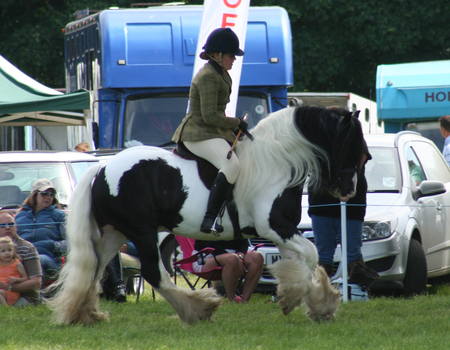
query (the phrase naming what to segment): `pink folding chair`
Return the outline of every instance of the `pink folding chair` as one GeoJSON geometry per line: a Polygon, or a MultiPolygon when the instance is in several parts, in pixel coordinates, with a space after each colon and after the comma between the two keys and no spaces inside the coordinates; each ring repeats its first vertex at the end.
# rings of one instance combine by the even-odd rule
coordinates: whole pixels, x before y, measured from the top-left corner
{"type": "Polygon", "coordinates": [[[183,259],[173,262],[174,274],[174,283],[176,283],[177,274],[180,274],[184,279],[193,291],[201,279],[206,280],[200,289],[204,288],[207,284],[211,288],[211,281],[220,281],[222,278],[222,267],[220,266],[214,268],[208,271],[196,272],[193,269],[193,262],[197,261],[204,253],[204,256],[212,253],[215,249],[213,248],[205,248],[193,255],[194,245],[195,240],[191,238],[175,235],[183,253],[183,259]],[[182,271],[188,272],[198,277],[193,284],[182,271]]]}
{"type": "MultiPolygon", "coordinates": [[[[193,255],[195,239],[175,235],[176,238],[183,252],[183,259],[173,262],[174,272],[174,283],[176,284],[177,273],[181,275],[193,291],[200,280],[201,279],[207,280],[200,289],[204,288],[207,284],[210,288],[213,281],[222,281],[222,266],[219,266],[207,271],[197,272],[193,270],[192,264],[200,258],[209,254],[210,254],[216,250],[213,248],[205,248],[193,255]],[[184,271],[188,272],[198,277],[193,284],[183,272],[184,271]]],[[[255,251],[265,244],[259,244],[254,247],[253,251],[255,251]]],[[[242,282],[242,277],[239,284],[242,282]]]]}

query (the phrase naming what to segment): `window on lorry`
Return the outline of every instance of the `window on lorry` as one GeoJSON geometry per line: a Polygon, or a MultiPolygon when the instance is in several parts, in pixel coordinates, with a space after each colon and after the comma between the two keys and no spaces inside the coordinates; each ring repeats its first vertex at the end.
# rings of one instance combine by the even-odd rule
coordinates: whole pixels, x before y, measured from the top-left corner
{"type": "Polygon", "coordinates": [[[404,125],[404,130],[415,131],[419,133],[423,136],[433,141],[437,145],[438,149],[442,151],[444,143],[444,139],[440,132],[439,122],[437,120],[433,121],[429,121],[410,123],[404,125]]]}
{"type": "MultiPolygon", "coordinates": [[[[123,130],[123,147],[125,148],[140,145],[161,146],[170,143],[174,132],[185,116],[188,103],[188,97],[186,93],[185,95],[170,95],[166,96],[158,95],[138,95],[129,97],[126,102],[123,130]]],[[[241,93],[239,96],[236,111],[236,115],[241,117],[248,113],[247,121],[250,128],[255,126],[259,121],[267,116],[269,112],[268,109],[267,97],[263,94],[247,93],[241,93]]]]}

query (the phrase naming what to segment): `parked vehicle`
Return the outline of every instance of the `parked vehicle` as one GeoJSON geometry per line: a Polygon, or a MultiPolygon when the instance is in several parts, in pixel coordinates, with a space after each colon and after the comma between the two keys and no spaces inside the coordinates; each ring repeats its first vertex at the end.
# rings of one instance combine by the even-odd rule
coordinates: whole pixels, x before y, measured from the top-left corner
{"type": "MultiPolygon", "coordinates": [[[[403,131],[397,134],[364,135],[373,159],[366,164],[366,175],[368,183],[367,201],[368,205],[363,231],[363,243],[362,252],[367,265],[379,272],[381,279],[373,283],[372,289],[401,290],[405,296],[425,291],[428,279],[449,275],[450,269],[450,172],[441,153],[432,141],[414,132],[403,131]]],[[[303,194],[303,203],[302,219],[298,227],[305,237],[314,240],[310,219],[307,213],[308,205],[307,194],[303,194]]],[[[265,266],[270,265],[281,258],[277,248],[266,242],[269,246],[259,249],[265,256],[265,266]]],[[[275,282],[265,269],[261,283],[268,285],[275,282]]],[[[341,251],[339,246],[334,256],[336,270],[341,260],[341,251]]],[[[261,243],[261,239],[251,239],[252,244],[261,243]]]]}
{"type": "Polygon", "coordinates": [[[346,108],[350,111],[355,111],[360,110],[359,119],[362,125],[362,129],[365,134],[370,133],[384,133],[384,123],[377,118],[377,106],[376,102],[353,93],[339,92],[288,92],[288,102],[290,106],[302,105],[306,105],[330,107],[341,107],[346,108]]]}
{"type": "Polygon", "coordinates": [[[31,192],[32,184],[37,180],[43,178],[47,178],[52,181],[57,191],[57,197],[63,208],[67,206],[75,186],[87,169],[91,166],[98,163],[98,159],[91,155],[79,152],[32,151],[11,151],[7,152],[0,152],[0,208],[18,209],[31,192]]]}
{"type": "Polygon", "coordinates": [[[377,66],[376,83],[376,89],[378,113],[378,118],[385,123],[385,132],[394,133],[403,130],[416,131],[435,142],[438,148],[442,149],[444,141],[440,133],[438,119],[442,116],[449,114],[450,100],[450,86],[448,82],[450,71],[450,59],[440,61],[433,61],[393,64],[381,65],[377,66]]]}
{"type": "MultiPolygon", "coordinates": [[[[202,19],[203,5],[180,5],[176,6],[154,6],[136,9],[110,9],[79,19],[66,25],[64,30],[66,86],[67,93],[83,89],[89,90],[92,94],[95,143],[98,148],[124,148],[142,144],[162,147],[171,143],[172,134],[186,114],[196,52],[198,35],[202,19]]],[[[240,82],[236,116],[240,117],[248,114],[247,122],[251,128],[268,114],[287,106],[287,90],[293,83],[292,35],[287,10],[277,6],[264,7],[249,7],[245,51],[240,82]]]]}

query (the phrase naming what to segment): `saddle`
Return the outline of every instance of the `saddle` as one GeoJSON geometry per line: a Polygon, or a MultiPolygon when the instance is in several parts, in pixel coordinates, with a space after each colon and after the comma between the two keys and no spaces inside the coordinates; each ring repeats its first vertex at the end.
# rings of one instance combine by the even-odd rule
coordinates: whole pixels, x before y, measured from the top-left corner
{"type": "MultiPolygon", "coordinates": [[[[212,164],[208,161],[202,158],[197,156],[187,149],[183,142],[179,142],[176,148],[174,148],[173,153],[178,156],[184,159],[196,161],[198,170],[199,176],[201,180],[208,189],[211,190],[219,170],[212,164]]],[[[220,218],[223,217],[225,205],[228,210],[229,216],[233,226],[234,235],[234,239],[244,239],[239,224],[239,217],[237,209],[233,201],[233,195],[232,190],[224,203],[224,206],[218,215],[220,218]]]]}
{"type": "Polygon", "coordinates": [[[188,160],[195,160],[197,163],[197,167],[200,178],[206,187],[211,190],[213,184],[218,173],[218,169],[212,164],[208,161],[203,158],[199,157],[187,149],[183,142],[179,142],[176,148],[174,148],[173,153],[182,158],[188,160]]]}

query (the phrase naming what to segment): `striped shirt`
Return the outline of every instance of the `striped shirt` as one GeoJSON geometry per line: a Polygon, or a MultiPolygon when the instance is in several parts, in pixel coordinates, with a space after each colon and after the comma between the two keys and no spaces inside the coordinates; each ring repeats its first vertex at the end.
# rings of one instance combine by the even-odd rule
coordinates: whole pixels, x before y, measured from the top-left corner
{"type": "MultiPolygon", "coordinates": [[[[29,278],[38,276],[42,276],[42,271],[38,252],[37,251],[33,244],[17,236],[14,241],[16,248],[17,252],[21,258],[25,269],[29,278]]],[[[39,290],[29,290],[31,291],[21,292],[21,296],[27,299],[33,303],[38,303],[40,299],[39,290]]]]}

